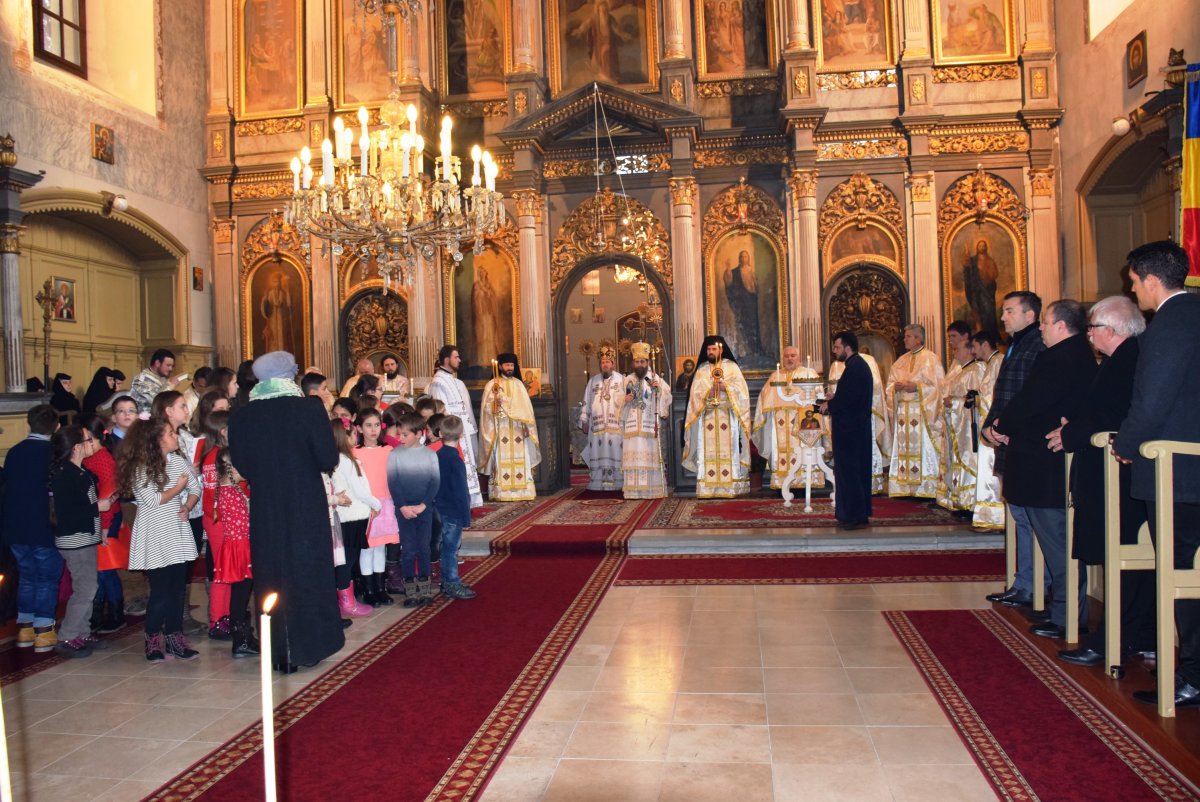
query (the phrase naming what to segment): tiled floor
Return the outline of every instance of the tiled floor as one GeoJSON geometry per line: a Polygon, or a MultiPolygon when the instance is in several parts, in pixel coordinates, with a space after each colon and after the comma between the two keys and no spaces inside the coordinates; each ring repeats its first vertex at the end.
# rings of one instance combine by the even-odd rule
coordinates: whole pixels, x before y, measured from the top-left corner
{"type": "MultiPolygon", "coordinates": [[[[877,611],[983,606],[982,598],[995,584],[946,583],[906,585],[612,588],[482,797],[487,802],[550,800],[794,800],[801,799],[970,800],[995,798],[877,611]]],[[[152,667],[144,662],[141,636],[133,636],[88,659],[68,662],[5,688],[3,698],[16,796],[32,802],[139,799],[259,718],[258,660],[231,660],[227,646],[197,638],[201,659],[152,667]]],[[[398,605],[357,621],[348,633],[351,643],[367,641],[405,613],[398,605]]],[[[306,671],[274,682],[277,701],[300,689],[318,674],[306,671]]]]}
{"type": "Polygon", "coordinates": [[[485,792],[483,802],[681,800],[685,801],[854,800],[987,800],[996,798],[878,610],[978,608],[995,583],[930,583],[905,585],[621,587],[611,589],[485,792]]]}

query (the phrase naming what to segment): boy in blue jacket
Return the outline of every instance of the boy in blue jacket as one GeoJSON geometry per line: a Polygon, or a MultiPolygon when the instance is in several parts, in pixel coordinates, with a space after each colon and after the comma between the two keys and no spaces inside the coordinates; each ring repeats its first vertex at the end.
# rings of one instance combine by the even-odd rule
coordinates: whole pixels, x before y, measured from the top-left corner
{"type": "Polygon", "coordinates": [[[468,528],[471,522],[470,501],[466,469],[458,444],[464,429],[463,422],[459,417],[451,415],[441,420],[440,433],[443,447],[436,452],[440,474],[440,483],[435,503],[442,522],[441,567],[441,591],[448,599],[473,599],[477,595],[470,586],[462,582],[459,576],[457,557],[463,529],[468,528]]]}

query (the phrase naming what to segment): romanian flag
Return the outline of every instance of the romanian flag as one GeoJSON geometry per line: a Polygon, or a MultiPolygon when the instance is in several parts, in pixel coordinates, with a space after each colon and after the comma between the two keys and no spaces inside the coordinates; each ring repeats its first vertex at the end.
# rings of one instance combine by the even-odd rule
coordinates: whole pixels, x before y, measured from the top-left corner
{"type": "Polygon", "coordinates": [[[1181,199],[1182,217],[1181,224],[1183,249],[1187,252],[1190,266],[1187,285],[1200,287],[1200,64],[1192,64],[1187,67],[1184,103],[1185,126],[1182,167],[1181,199]]]}

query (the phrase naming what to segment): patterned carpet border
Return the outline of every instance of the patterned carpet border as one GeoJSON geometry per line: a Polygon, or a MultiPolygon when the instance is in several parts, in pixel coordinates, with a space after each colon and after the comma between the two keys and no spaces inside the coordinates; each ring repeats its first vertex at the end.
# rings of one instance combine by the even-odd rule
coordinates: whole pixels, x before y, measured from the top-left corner
{"type": "MultiPolygon", "coordinates": [[[[642,527],[653,529],[703,528],[708,529],[752,529],[831,528],[837,526],[831,502],[826,498],[813,498],[814,513],[804,513],[803,490],[791,507],[785,507],[782,499],[764,495],[739,497],[735,499],[704,499],[688,497],[671,497],[665,499],[642,527]],[[742,517],[706,514],[705,507],[724,502],[747,510],[742,517]]],[[[872,523],[877,526],[928,527],[962,528],[963,524],[948,511],[914,504],[900,500],[876,497],[872,523]],[[898,517],[884,511],[897,506],[904,508],[911,506],[910,515],[898,517]]]]}
{"type": "MultiPolygon", "coordinates": [[[[1157,794],[1165,800],[1197,800],[1196,789],[1151,753],[1123,726],[1055,666],[1044,654],[1033,648],[996,611],[976,610],[970,612],[993,635],[1105,745],[1157,794]]],[[[905,613],[900,611],[885,611],[884,616],[924,677],[963,740],[1002,799],[1023,802],[1039,798],[1020,771],[905,613]]]]}
{"type": "MultiPolygon", "coordinates": [[[[439,595],[431,606],[419,608],[358,649],[340,663],[327,671],[294,696],[278,705],[275,710],[276,737],[303,719],[306,715],[399,644],[453,602],[439,595]]],[[[260,722],[248,726],[227,742],[151,795],[142,802],[185,802],[195,799],[262,749],[262,731],[260,722]]],[[[507,557],[503,555],[494,555],[484,560],[470,572],[468,577],[474,583],[497,568],[507,557]]]]}

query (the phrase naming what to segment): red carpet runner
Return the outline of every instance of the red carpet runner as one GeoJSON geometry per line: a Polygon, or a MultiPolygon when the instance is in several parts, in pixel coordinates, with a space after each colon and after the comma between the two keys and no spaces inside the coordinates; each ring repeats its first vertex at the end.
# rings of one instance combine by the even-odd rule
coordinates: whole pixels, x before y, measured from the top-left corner
{"type": "MultiPolygon", "coordinates": [[[[403,619],[276,710],[279,799],[309,802],[316,799],[463,800],[477,794],[510,740],[514,737],[613,579],[624,556],[621,545],[648,510],[642,509],[623,526],[537,527],[523,520],[497,544],[498,552],[469,574],[481,598],[473,602],[438,602],[403,619]]],[[[261,729],[256,724],[153,794],[149,800],[247,801],[262,799],[261,729]]]]}
{"type": "Polygon", "coordinates": [[[1097,705],[1043,654],[1030,647],[999,615],[991,611],[947,611],[889,612],[884,614],[986,776],[1002,800],[1053,800],[1057,802],[1105,800],[1200,800],[1199,791],[1130,734],[1117,720],[1097,705]]]}
{"type": "Polygon", "coordinates": [[[1004,552],[1000,550],[944,550],[946,551],[735,555],[649,555],[629,557],[622,567],[616,584],[623,586],[663,585],[762,585],[996,581],[1003,580],[1004,552]]]}

